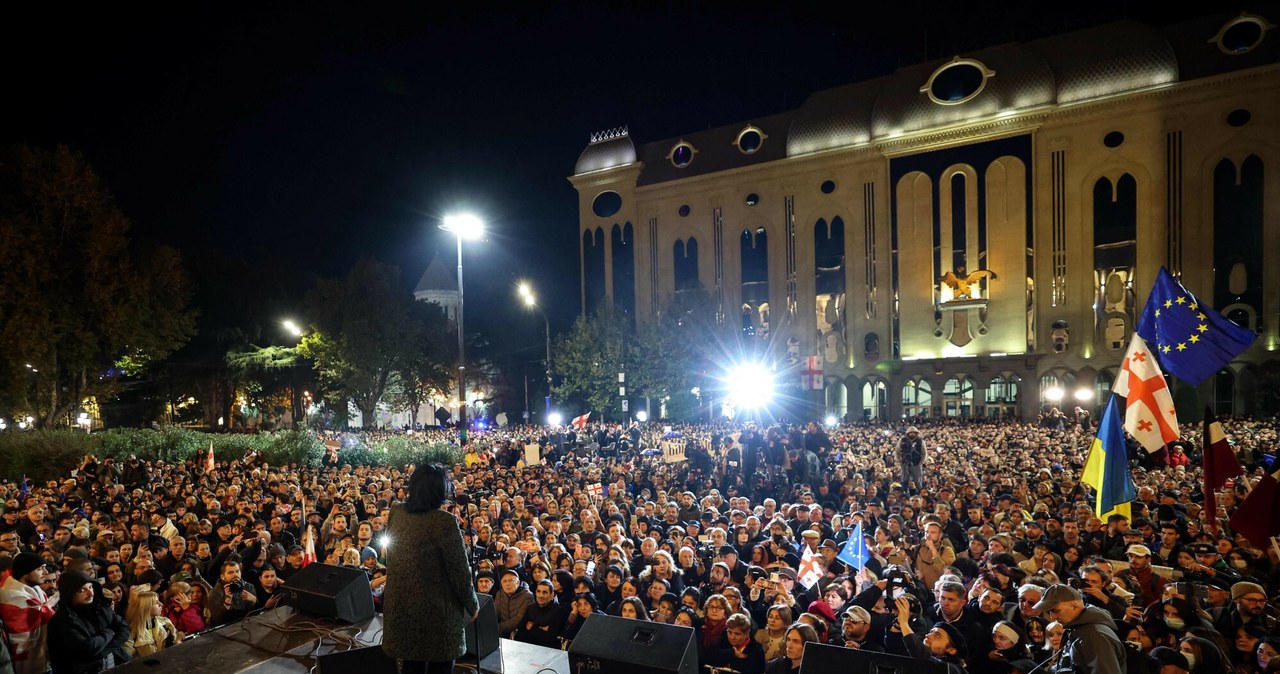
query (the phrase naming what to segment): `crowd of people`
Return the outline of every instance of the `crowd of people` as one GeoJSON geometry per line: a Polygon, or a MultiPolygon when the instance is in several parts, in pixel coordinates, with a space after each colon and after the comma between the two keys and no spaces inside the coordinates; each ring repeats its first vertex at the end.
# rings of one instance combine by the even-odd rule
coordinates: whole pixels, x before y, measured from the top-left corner
{"type": "MultiPolygon", "coordinates": [[[[580,430],[525,427],[471,434],[442,507],[460,526],[469,584],[494,600],[502,636],[554,648],[566,648],[593,613],[692,627],[701,665],[744,674],[798,672],[808,641],[931,661],[951,671],[984,674],[1047,672],[1259,673],[1280,671],[1278,548],[1260,549],[1229,530],[1228,519],[1248,488],[1241,478],[1221,491],[1217,513],[1202,512],[1199,447],[1187,444],[1153,454],[1131,451],[1132,473],[1139,492],[1128,516],[1098,517],[1080,473],[1093,438],[1090,419],[1051,415],[1035,422],[954,419],[824,427],[817,424],[595,425],[580,430]],[[858,565],[839,560],[859,530],[869,553],[858,565]]],[[[364,570],[377,603],[394,604],[398,585],[387,570],[405,569],[423,549],[386,534],[393,511],[409,499],[416,466],[346,466],[338,442],[318,466],[273,466],[252,455],[207,467],[202,456],[181,464],[88,456],[72,474],[43,485],[0,484],[5,509],[0,519],[0,617],[6,648],[0,649],[0,673],[94,672],[181,642],[182,638],[280,605],[280,585],[309,562],[308,543],[317,561],[364,570]]],[[[1279,444],[1275,422],[1225,420],[1239,459],[1256,476],[1268,468],[1279,444]]]]}

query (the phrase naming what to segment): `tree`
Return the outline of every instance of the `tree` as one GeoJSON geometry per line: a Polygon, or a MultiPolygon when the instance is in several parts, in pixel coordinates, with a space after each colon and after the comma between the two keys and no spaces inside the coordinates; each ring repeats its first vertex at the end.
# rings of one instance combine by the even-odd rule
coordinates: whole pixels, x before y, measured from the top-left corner
{"type": "Polygon", "coordinates": [[[636,331],[629,367],[629,381],[637,394],[661,400],[678,392],[687,391],[691,385],[691,377],[697,364],[696,341],[690,340],[688,331],[675,320],[669,312],[664,313],[640,324],[636,331]]]}
{"type": "Polygon", "coordinates": [[[396,378],[391,397],[394,408],[409,412],[412,424],[416,426],[418,422],[417,414],[422,405],[435,396],[447,396],[450,389],[453,375],[451,364],[456,363],[456,331],[449,322],[443,309],[435,303],[414,302],[410,310],[410,321],[412,328],[406,347],[401,353],[396,368],[396,378]]]}
{"type": "Polygon", "coordinates": [[[130,224],[87,161],[64,146],[51,150],[22,146],[5,150],[0,157],[0,311],[0,408],[32,415],[40,428],[69,422],[77,407],[90,397],[102,402],[119,393],[122,376],[138,374],[180,347],[195,331],[195,312],[188,308],[189,285],[176,250],[131,239],[130,224]]]}
{"type": "Polygon", "coordinates": [[[302,355],[313,360],[321,385],[332,393],[340,404],[350,401],[361,411],[363,424],[373,426],[378,403],[382,402],[409,350],[415,347],[413,315],[415,301],[410,293],[400,286],[398,269],[366,259],[358,262],[343,280],[321,280],[306,298],[307,313],[312,319],[312,331],[304,336],[298,348],[302,355]]]}
{"type": "Polygon", "coordinates": [[[617,374],[624,371],[625,363],[626,319],[613,309],[605,307],[589,318],[579,317],[568,333],[559,337],[554,353],[554,369],[562,378],[561,384],[554,387],[554,395],[560,399],[577,398],[587,403],[592,410],[605,411],[617,395],[617,374]]]}

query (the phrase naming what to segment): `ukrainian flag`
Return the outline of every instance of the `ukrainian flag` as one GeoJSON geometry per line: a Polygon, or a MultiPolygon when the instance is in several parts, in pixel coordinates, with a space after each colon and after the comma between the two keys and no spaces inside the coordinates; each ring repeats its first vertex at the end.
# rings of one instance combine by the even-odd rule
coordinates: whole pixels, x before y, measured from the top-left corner
{"type": "Polygon", "coordinates": [[[1130,502],[1138,496],[1129,471],[1127,452],[1122,423],[1123,417],[1116,395],[1112,395],[1104,411],[1097,434],[1086,461],[1081,479],[1083,483],[1092,486],[1096,492],[1095,514],[1104,521],[1114,512],[1131,518],[1130,502]]]}

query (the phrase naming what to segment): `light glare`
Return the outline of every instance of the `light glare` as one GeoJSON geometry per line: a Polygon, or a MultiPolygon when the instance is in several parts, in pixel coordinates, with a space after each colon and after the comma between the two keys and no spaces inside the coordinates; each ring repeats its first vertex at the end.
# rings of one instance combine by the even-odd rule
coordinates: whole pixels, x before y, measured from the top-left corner
{"type": "Polygon", "coordinates": [[[445,216],[441,229],[452,233],[462,240],[478,240],[483,236],[484,228],[484,223],[479,217],[472,213],[461,213],[445,216]]]}
{"type": "Polygon", "coordinates": [[[548,415],[547,421],[550,426],[558,426],[562,424],[563,418],[561,414],[557,412],[553,412],[548,415]]]}
{"type": "Polygon", "coordinates": [[[762,365],[755,363],[740,364],[729,371],[726,378],[727,392],[735,407],[746,409],[758,409],[765,406],[772,400],[774,392],[774,375],[762,365]]]}

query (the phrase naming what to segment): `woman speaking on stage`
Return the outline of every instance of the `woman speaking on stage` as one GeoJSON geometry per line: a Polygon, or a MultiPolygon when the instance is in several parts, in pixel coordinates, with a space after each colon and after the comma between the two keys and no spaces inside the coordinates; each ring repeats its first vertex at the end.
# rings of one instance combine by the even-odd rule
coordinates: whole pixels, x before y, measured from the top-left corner
{"type": "Polygon", "coordinates": [[[384,627],[382,647],[387,656],[403,661],[401,671],[405,674],[424,672],[447,674],[452,672],[453,663],[465,650],[465,627],[478,613],[478,602],[473,586],[467,557],[457,519],[441,507],[453,496],[453,484],[447,468],[434,462],[417,466],[409,480],[407,501],[393,505],[387,524],[387,578],[384,596],[384,627]]]}

